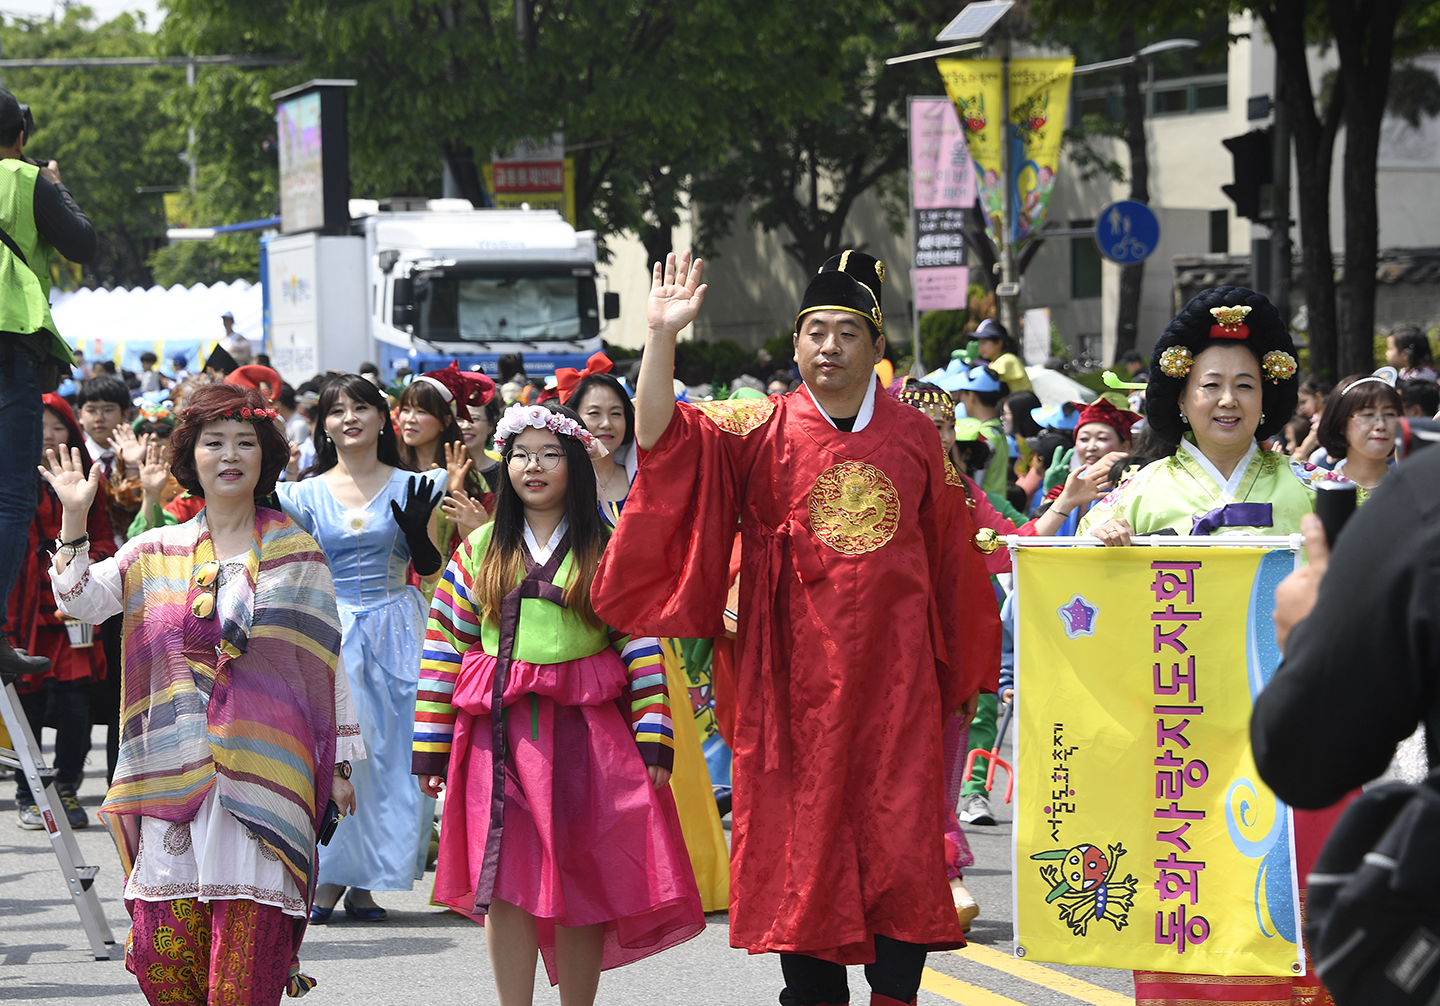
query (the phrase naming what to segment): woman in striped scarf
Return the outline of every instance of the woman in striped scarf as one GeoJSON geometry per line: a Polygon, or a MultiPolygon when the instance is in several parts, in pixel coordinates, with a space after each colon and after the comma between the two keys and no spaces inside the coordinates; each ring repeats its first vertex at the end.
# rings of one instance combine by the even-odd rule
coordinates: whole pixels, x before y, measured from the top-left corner
{"type": "Polygon", "coordinates": [[[348,762],[365,755],[344,674],[336,672],[341,637],[331,575],[318,545],[291,519],[262,505],[288,458],[288,444],[258,391],[218,383],[195,391],[171,440],[171,468],[180,484],[206,502],[203,511],[183,524],[157,528],[128,541],[114,558],[90,564],[84,523],[98,487],[97,475],[84,476],[77,451],[50,452],[42,474],[64,508],[50,576],[58,605],[64,613],[94,624],[123,611],[124,666],[119,762],[100,816],[116,838],[126,876],[125,902],[134,922],[125,960],[149,1002],[207,1002],[216,990],[243,1006],[270,1006],[315,984],[299,973],[297,953],[314,891],[317,837],[329,803],[353,811],[348,762]]]}

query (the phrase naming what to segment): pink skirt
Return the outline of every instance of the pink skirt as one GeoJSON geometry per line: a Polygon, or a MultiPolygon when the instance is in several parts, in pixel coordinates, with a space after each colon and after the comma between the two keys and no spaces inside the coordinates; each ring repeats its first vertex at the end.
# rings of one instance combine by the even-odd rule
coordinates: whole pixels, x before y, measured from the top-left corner
{"type": "MultiPolygon", "coordinates": [[[[620,703],[626,684],[626,668],[612,649],[593,656],[552,666],[512,661],[504,706],[508,749],[503,835],[493,896],[524,909],[536,918],[539,944],[552,985],[556,983],[554,927],[606,926],[601,969],[610,969],[647,957],[698,935],[706,923],[671,792],[653,787],[620,703]]],[[[496,660],[475,647],[464,658],[453,701],[457,710],[436,874],[435,899],[477,921],[474,901],[490,820],[492,767],[490,703],[496,660]]]]}

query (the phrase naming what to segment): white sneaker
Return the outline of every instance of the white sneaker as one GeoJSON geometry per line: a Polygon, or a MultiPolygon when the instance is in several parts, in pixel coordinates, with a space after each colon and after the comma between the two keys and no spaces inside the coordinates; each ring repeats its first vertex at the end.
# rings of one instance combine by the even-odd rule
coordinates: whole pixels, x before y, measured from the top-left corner
{"type": "Polygon", "coordinates": [[[961,802],[957,816],[960,823],[984,826],[992,826],[997,824],[986,796],[982,793],[975,793],[964,797],[961,802]]]}

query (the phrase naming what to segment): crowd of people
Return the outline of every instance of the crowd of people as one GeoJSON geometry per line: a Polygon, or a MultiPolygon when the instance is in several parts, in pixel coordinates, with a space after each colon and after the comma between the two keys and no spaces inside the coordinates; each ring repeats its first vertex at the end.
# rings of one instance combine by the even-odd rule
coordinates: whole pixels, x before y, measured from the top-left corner
{"type": "MultiPolygon", "coordinates": [[[[708,911],[729,909],[733,945],[780,956],[786,1004],[848,1003],[844,964],[864,964],[875,1004],[914,1002],[927,949],[958,947],[982,909],[963,882],[973,858],[963,828],[995,824],[981,759],[966,776],[967,752],[994,748],[1003,705],[1016,701],[1006,536],[1090,536],[1123,547],[1136,535],[1296,533],[1319,485],[1354,483],[1363,502],[1391,470],[1398,417],[1435,414],[1440,400],[1428,339],[1416,329],[1390,335],[1387,367],[1329,384],[1302,376],[1287,325],[1264,296],[1236,286],[1205,291],[1176,316],[1143,363],[1094,401],[1041,406],[1010,333],[992,319],[977,327],[975,365],[916,378],[876,379],[884,351],[883,264],[855,250],[833,258],[810,283],[796,318],[793,369],[739,384],[728,399],[693,401],[674,381],[674,337],[702,308],[701,263],[685,254],[655,266],[645,355],[623,379],[604,355],[538,383],[507,359],[498,380],[454,366],[383,384],[375,367],[289,386],[261,354],[245,364],[222,352],[194,373],[156,376],[152,357],[134,383],[99,369],[43,397],[41,482],[5,627],[22,663],[14,680],[33,728],[54,727],[58,793],[72,828],[90,824],[79,797],[94,722],[108,724],[104,819],[121,852],[133,929],[126,960],[150,1002],[187,1001],[223,984],[243,1002],[272,1003],[313,985],[298,964],[302,934],[342,909],[354,921],[384,923],[383,892],[408,891],[435,864],[433,902],[483,924],[501,1003],[529,1003],[538,958],[567,1003],[593,1002],[601,973],[696,936],[708,911]],[[711,778],[692,708],[691,640],[706,640],[711,713],[733,755],[733,777],[711,778]],[[714,794],[733,801],[730,849],[714,794]],[[178,941],[198,965],[167,969],[178,941]]],[[[1276,1002],[1315,1001],[1315,978],[1207,977],[1207,996],[1272,984],[1276,1002]]],[[[1137,1001],[1194,1001],[1196,978],[1137,972],[1137,1001]]],[[[1332,818],[1297,813],[1296,843],[1302,878],[1332,818]]],[[[20,827],[43,827],[33,794],[16,774],[20,827]]]]}

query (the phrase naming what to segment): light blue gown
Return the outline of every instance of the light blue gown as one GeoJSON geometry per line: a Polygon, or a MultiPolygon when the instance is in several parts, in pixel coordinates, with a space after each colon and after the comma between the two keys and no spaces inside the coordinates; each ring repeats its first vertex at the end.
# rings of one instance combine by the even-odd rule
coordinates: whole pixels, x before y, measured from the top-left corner
{"type": "MultiPolygon", "coordinates": [[[[329,845],[320,847],[319,882],[371,890],[409,890],[423,875],[436,801],[421,795],[410,767],[416,694],[427,611],[419,591],[406,583],[410,552],[390,509],[391,500],[403,505],[407,482],[413,473],[396,469],[387,485],[362,508],[346,509],[336,499],[322,476],[276,486],[283,510],[317,540],[331,567],[342,630],[342,653],[368,757],[352,765],[358,807],[354,817],[342,821],[329,845]]],[[[419,476],[443,489],[447,473],[438,469],[419,476]]]]}

